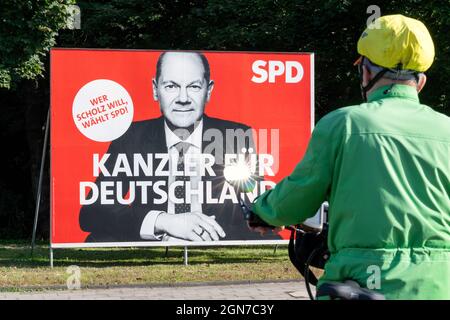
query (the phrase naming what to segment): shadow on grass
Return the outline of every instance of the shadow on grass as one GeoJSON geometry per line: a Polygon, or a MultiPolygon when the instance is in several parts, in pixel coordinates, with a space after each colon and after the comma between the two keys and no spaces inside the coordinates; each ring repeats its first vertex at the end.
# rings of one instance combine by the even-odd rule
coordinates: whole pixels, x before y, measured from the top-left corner
{"type": "MultiPolygon", "coordinates": [[[[156,248],[137,248],[89,249],[58,249],[54,250],[54,267],[65,267],[71,265],[77,265],[81,267],[110,267],[168,265],[184,265],[184,249],[179,247],[170,247],[166,256],[166,251],[165,247],[158,247],[156,248]]],[[[286,248],[282,246],[274,253],[274,246],[256,247],[213,247],[197,248],[193,247],[188,249],[188,257],[189,265],[208,264],[208,263],[221,264],[247,263],[279,261],[287,256],[286,248]]],[[[29,245],[21,244],[8,244],[2,243],[0,246],[0,267],[30,268],[49,267],[49,249],[41,245],[35,247],[33,258],[31,258],[31,251],[29,245]]]]}

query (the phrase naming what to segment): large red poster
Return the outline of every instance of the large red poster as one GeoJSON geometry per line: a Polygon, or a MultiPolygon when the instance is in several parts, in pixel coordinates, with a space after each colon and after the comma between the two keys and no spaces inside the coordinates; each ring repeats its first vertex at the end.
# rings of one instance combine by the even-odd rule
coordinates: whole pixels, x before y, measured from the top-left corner
{"type": "Polygon", "coordinates": [[[151,245],[165,245],[170,242],[211,243],[281,240],[287,238],[285,234],[263,237],[248,230],[236,198],[242,195],[248,202],[288,174],[301,159],[306,149],[313,123],[313,55],[304,53],[196,52],[137,50],[106,50],[52,49],[51,57],[51,245],[110,243],[122,244],[141,242],[151,245]],[[224,180],[224,167],[244,158],[259,187],[247,194],[242,194],[224,180]]]}

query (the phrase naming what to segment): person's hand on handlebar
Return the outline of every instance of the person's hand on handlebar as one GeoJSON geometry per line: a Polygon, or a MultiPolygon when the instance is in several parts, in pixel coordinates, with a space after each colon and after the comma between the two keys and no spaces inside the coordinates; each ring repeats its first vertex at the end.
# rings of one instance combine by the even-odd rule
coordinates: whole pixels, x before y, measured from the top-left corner
{"type": "Polygon", "coordinates": [[[249,228],[252,232],[257,232],[262,236],[263,236],[268,232],[272,231],[274,233],[278,233],[285,229],[285,227],[284,226],[272,228],[268,227],[258,226],[251,226],[249,222],[247,222],[247,224],[249,228]]]}

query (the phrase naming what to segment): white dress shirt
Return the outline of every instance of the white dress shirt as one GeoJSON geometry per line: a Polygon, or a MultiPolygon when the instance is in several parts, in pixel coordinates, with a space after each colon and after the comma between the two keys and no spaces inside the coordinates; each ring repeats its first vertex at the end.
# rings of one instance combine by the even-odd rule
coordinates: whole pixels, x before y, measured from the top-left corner
{"type": "MultiPolygon", "coordinates": [[[[190,172],[196,172],[196,174],[190,177],[191,190],[199,190],[201,186],[200,159],[199,155],[202,153],[202,145],[203,121],[202,119],[200,122],[192,133],[186,140],[182,140],[169,128],[165,122],[164,127],[167,147],[169,155],[169,170],[175,169],[176,171],[179,155],[178,151],[175,146],[180,142],[190,143],[189,147],[185,152],[185,159],[189,158],[190,160],[184,164],[185,166],[190,165],[190,172]]],[[[141,238],[145,240],[159,240],[170,241],[171,237],[163,234],[155,235],[155,224],[158,217],[163,211],[151,210],[146,215],[141,226],[140,233],[141,238]]],[[[202,206],[199,197],[200,195],[193,191],[190,197],[191,212],[202,212],[202,206]]],[[[175,205],[169,195],[167,213],[171,214],[175,214],[175,205]]],[[[171,184],[175,182],[175,176],[169,173],[167,190],[171,184]]]]}

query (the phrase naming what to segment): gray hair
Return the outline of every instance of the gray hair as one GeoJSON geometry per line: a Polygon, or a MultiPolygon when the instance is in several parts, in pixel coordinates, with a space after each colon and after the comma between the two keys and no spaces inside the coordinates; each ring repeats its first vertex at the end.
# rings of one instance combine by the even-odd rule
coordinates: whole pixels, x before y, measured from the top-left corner
{"type": "Polygon", "coordinates": [[[403,81],[410,81],[408,80],[418,81],[419,77],[422,73],[412,70],[404,69],[388,68],[382,67],[365,58],[362,63],[368,68],[371,73],[377,74],[384,69],[389,69],[382,77],[387,79],[403,81]]]}
{"type": "MultiPolygon", "coordinates": [[[[204,77],[208,85],[210,81],[210,66],[208,61],[204,54],[200,52],[196,51],[187,52],[187,53],[191,53],[197,55],[200,59],[204,68],[204,77]]],[[[158,83],[161,73],[162,66],[163,62],[163,59],[166,54],[170,52],[178,52],[176,51],[165,51],[160,54],[160,55],[157,61],[156,70],[156,80],[158,83]]]]}

